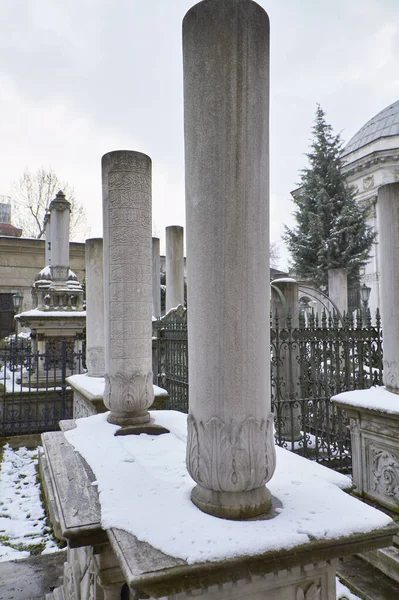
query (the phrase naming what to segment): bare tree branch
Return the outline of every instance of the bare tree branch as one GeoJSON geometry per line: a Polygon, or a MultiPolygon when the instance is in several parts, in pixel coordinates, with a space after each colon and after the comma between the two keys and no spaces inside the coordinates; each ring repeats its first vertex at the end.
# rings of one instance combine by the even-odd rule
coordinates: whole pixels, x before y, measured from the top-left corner
{"type": "Polygon", "coordinates": [[[47,170],[40,168],[35,172],[25,171],[21,178],[13,186],[13,219],[16,225],[23,228],[23,236],[41,238],[44,234],[44,216],[51,202],[59,190],[63,191],[67,199],[71,204],[70,240],[82,240],[89,236],[89,228],[85,209],[82,203],[76,200],[73,188],[67,183],[61,182],[52,169],[47,170]]]}

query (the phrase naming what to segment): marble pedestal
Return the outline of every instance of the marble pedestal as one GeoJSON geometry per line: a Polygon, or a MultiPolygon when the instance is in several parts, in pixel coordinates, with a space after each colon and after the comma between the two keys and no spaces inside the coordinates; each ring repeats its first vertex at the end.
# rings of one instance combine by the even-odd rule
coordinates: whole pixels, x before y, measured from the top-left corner
{"type": "MultiPolygon", "coordinates": [[[[239,552],[214,561],[191,562],[169,555],[146,542],[141,541],[132,533],[114,527],[104,530],[101,525],[101,511],[97,488],[91,484],[97,476],[67,440],[65,431],[76,426],[73,421],[60,422],[64,431],[44,433],[42,437],[43,447],[40,464],[51,519],[57,536],[68,541],[69,548],[62,593],[57,589],[46,599],[85,600],[92,598],[110,600],[121,598],[122,588],[130,589],[130,598],[159,598],[171,600],[182,600],[196,595],[212,600],[243,599],[260,600],[266,597],[273,600],[335,600],[335,560],[341,557],[391,544],[398,527],[391,524],[366,532],[362,530],[361,519],[356,518],[356,524],[351,533],[336,537],[323,536],[284,547],[284,545],[251,555],[239,552]]],[[[325,478],[340,477],[317,465],[313,465],[315,482],[325,478]]],[[[183,428],[175,426],[175,434],[166,434],[173,447],[183,434],[183,428]]],[[[317,510],[317,506],[309,496],[309,511],[317,510]]],[[[306,461],[293,455],[292,461],[306,461]]],[[[143,519],[151,519],[152,515],[142,514],[143,519]]],[[[107,454],[107,435],[103,445],[107,454]]],[[[181,515],[180,507],[176,506],[176,514],[181,515]]],[[[210,516],[217,526],[219,519],[210,516]]],[[[170,418],[176,423],[177,413],[170,418]]],[[[293,524],[293,533],[300,526],[293,524]]],[[[139,450],[135,458],[141,461],[139,450]]],[[[182,542],[185,534],[179,531],[182,542]]],[[[334,519],[334,506],[330,517],[334,519]]],[[[173,471],[178,465],[171,465],[173,471]]]]}
{"type": "MultiPolygon", "coordinates": [[[[399,515],[399,396],[381,387],[352,392],[345,392],[332,397],[333,403],[345,411],[349,415],[352,446],[353,482],[356,487],[355,493],[368,501],[381,507],[395,515],[399,515]]],[[[394,580],[399,582],[399,537],[395,536],[391,547],[365,553],[361,556],[394,580]]]]}

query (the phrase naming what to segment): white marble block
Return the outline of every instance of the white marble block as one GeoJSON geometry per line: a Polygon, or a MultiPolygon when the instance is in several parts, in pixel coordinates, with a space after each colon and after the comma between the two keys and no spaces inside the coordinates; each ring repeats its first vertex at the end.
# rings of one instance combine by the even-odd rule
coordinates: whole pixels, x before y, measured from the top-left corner
{"type": "Polygon", "coordinates": [[[153,402],[152,367],[152,274],[151,195],[151,159],[142,153],[129,151],[115,151],[104,155],[102,159],[104,249],[104,292],[105,296],[104,311],[105,337],[105,384],[104,403],[110,409],[109,422],[125,426],[149,422],[148,408],[153,402]]]}

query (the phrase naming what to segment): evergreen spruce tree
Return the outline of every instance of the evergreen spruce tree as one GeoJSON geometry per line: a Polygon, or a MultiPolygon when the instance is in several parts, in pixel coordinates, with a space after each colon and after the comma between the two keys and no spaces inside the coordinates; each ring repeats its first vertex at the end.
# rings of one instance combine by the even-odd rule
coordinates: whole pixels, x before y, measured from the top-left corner
{"type": "Polygon", "coordinates": [[[322,108],[318,105],[313,133],[311,152],[307,154],[310,166],[301,171],[300,187],[293,198],[297,208],[294,214],[298,225],[292,229],[285,227],[284,239],[292,256],[294,268],[298,277],[312,280],[322,288],[326,288],[328,281],[328,270],[332,268],[347,268],[349,281],[353,282],[359,279],[359,269],[366,264],[376,235],[367,223],[368,208],[355,203],[353,190],[349,187],[341,170],[342,164],[341,160],[342,142],[339,135],[334,135],[332,128],[326,121],[322,108]]]}

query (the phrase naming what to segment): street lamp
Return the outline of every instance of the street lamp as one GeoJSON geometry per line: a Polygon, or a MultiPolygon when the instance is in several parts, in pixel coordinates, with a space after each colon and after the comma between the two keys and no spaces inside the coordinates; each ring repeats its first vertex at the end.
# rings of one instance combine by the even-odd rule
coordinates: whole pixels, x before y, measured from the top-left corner
{"type": "Polygon", "coordinates": [[[368,304],[370,296],[371,290],[371,288],[367,286],[364,282],[360,287],[360,296],[362,308],[362,311],[365,318],[366,318],[367,314],[368,304]]]}
{"type": "MultiPolygon", "coordinates": [[[[23,296],[23,295],[18,292],[14,294],[13,294],[12,298],[14,311],[15,314],[18,314],[22,306],[23,296]]],[[[17,343],[17,321],[14,316],[15,328],[15,340],[17,343]]]]}

